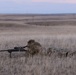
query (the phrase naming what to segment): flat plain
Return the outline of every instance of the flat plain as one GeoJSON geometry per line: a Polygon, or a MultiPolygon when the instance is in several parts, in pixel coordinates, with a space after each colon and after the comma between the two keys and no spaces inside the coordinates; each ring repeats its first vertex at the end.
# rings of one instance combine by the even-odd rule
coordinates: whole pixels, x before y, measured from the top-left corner
{"type": "MultiPolygon", "coordinates": [[[[68,51],[72,52],[76,51],[76,14],[52,14],[46,15],[48,14],[42,15],[32,14],[28,15],[30,14],[24,15],[26,14],[20,15],[21,14],[18,14],[14,15],[0,15],[0,49],[3,50],[13,48],[16,46],[23,46],[27,45],[27,41],[31,39],[33,39],[40,43],[46,50],[49,48],[54,48],[58,50],[62,49],[66,50],[70,50],[68,51]]],[[[21,52],[23,53],[17,52],[19,53],[12,53],[12,58],[9,58],[9,54],[6,52],[1,52],[0,55],[0,75],[76,75],[76,54],[72,55],[74,56],[63,57],[59,57],[56,55],[48,56],[42,55],[36,55],[33,57],[27,57],[26,58],[25,53],[21,52]]]]}

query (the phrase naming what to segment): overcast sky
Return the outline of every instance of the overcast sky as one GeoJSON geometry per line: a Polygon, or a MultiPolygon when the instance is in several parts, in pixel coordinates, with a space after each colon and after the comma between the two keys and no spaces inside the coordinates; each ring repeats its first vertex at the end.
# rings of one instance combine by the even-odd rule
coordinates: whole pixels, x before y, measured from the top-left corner
{"type": "Polygon", "coordinates": [[[7,14],[11,13],[11,14],[15,13],[13,14],[17,13],[15,14],[20,13],[18,14],[22,13],[20,14],[24,13],[22,14],[28,13],[26,14],[30,13],[34,13],[37,14],[35,13],[44,14],[48,14],[63,13],[76,13],[76,0],[0,0],[0,13],[2,14],[4,14],[9,13],[7,14]]]}

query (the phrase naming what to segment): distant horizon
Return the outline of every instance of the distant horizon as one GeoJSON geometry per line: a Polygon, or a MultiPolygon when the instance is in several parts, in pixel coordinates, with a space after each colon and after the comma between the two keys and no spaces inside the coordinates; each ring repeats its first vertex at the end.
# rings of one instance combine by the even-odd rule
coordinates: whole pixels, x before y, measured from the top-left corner
{"type": "Polygon", "coordinates": [[[0,13],[0,15],[76,15],[76,13],[49,13],[51,14],[45,13],[0,13]]]}

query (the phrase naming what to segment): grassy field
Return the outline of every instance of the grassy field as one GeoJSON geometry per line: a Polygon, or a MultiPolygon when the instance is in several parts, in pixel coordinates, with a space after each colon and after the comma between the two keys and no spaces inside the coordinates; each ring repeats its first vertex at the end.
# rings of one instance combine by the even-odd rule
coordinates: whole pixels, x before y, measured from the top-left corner
{"type": "Polygon", "coordinates": [[[52,55],[36,55],[32,57],[30,56],[27,57],[24,52],[13,52],[12,54],[12,58],[9,58],[9,53],[7,52],[1,52],[0,55],[0,75],[76,75],[76,24],[76,16],[75,14],[71,14],[71,15],[66,14],[64,15],[0,15],[0,48],[1,50],[6,49],[14,48],[16,46],[22,46],[26,45],[28,40],[33,39],[40,43],[44,49],[45,53],[48,49],[49,48],[56,48],[54,49],[59,50],[63,49],[63,51],[67,51],[67,50],[71,53],[75,53],[72,55],[70,55],[66,57],[62,56],[64,57],[59,56],[57,53],[52,53],[52,55]]]}

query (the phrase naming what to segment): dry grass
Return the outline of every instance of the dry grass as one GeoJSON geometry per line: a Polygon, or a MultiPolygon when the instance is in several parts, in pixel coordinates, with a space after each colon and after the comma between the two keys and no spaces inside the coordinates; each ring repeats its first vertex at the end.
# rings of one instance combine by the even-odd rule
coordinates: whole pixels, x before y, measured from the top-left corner
{"type": "Polygon", "coordinates": [[[37,25],[40,26],[38,25],[43,26],[55,26],[68,25],[76,25],[76,21],[68,21],[64,20],[58,21],[60,20],[56,21],[58,20],[53,21],[55,20],[51,21],[43,21],[39,22],[41,21],[37,22],[36,21],[34,22],[28,22],[25,24],[35,25],[37,25]]]}
{"type": "Polygon", "coordinates": [[[0,57],[1,62],[0,63],[0,75],[8,75],[6,74],[11,75],[9,74],[14,75],[43,75],[41,74],[48,75],[75,75],[76,73],[75,68],[76,70],[76,60],[75,62],[76,58],[72,57],[73,58],[66,57],[68,58],[63,58],[53,57],[55,56],[51,57],[49,57],[43,56],[45,57],[37,56],[32,57],[34,58],[30,57],[28,58],[24,57],[20,57],[14,58],[11,59],[5,56],[3,58],[3,55],[1,59],[0,57]]]}
{"type": "MultiPolygon", "coordinates": [[[[59,17],[58,15],[54,16],[55,15],[48,16],[48,17],[44,15],[45,16],[38,16],[32,15],[28,16],[16,15],[0,15],[0,45],[0,49],[8,49],[12,48],[16,46],[22,46],[26,45],[28,40],[33,39],[40,43],[43,47],[44,48],[43,52],[46,53],[49,47],[50,48],[57,50],[55,51],[63,49],[63,51],[69,50],[68,51],[74,54],[74,55],[69,56],[65,57],[61,57],[57,54],[55,53],[54,55],[54,52],[51,56],[43,54],[44,55],[36,55],[32,57],[30,56],[26,56],[24,52],[20,52],[14,53],[13,51],[12,56],[12,58],[9,58],[9,53],[7,52],[0,53],[0,75],[76,75],[76,53],[74,53],[72,52],[76,52],[76,30],[75,21],[76,19],[74,14],[74,18],[73,15],[64,15],[59,17]],[[69,22],[68,24],[73,24],[73,26],[66,26],[68,25],[63,26],[36,26],[32,25],[32,26],[25,24],[30,22],[31,23],[32,21],[32,24],[36,22],[36,24],[41,25],[45,24],[46,21],[50,21],[53,20],[58,20],[55,24],[62,25],[62,21],[66,20],[72,20],[71,23],[69,22]],[[60,23],[59,21],[60,20],[61,20],[60,23]],[[39,22],[43,21],[42,22],[42,23],[39,22]],[[13,23],[14,25],[11,24],[13,23]],[[73,21],[74,19],[74,23],[73,21]],[[21,27],[20,25],[21,23],[21,27]],[[18,25],[20,26],[17,26],[18,25]]],[[[52,25],[53,23],[49,23],[51,22],[47,23],[50,25],[50,24],[52,25]]],[[[66,24],[65,22],[64,24],[66,24]]]]}
{"type": "MultiPolygon", "coordinates": [[[[9,54],[6,52],[2,53],[0,53],[0,75],[8,75],[6,74],[11,75],[9,74],[14,75],[44,75],[42,74],[47,75],[75,75],[76,73],[75,68],[76,70],[76,58],[74,54],[74,56],[62,57],[61,58],[57,56],[59,55],[52,54],[51,56],[46,55],[48,56],[42,55],[36,55],[32,57],[27,57],[26,58],[25,53],[12,53],[12,58],[9,58],[9,54]]],[[[1,39],[0,37],[1,42],[0,40],[0,49],[1,49],[5,48],[3,49],[13,48],[15,46],[21,46],[26,45],[26,42],[30,39],[32,38],[41,43],[43,47],[45,47],[47,49],[51,47],[52,48],[56,48],[57,50],[64,49],[64,50],[67,49],[71,51],[76,51],[75,48],[76,50],[76,43],[75,39],[76,41],[76,36],[74,35],[59,35],[55,36],[57,35],[52,36],[48,37],[50,36],[45,37],[47,36],[42,37],[44,36],[36,36],[32,35],[34,36],[29,36],[28,38],[25,36],[20,37],[18,36],[5,37],[5,38],[2,37],[2,39],[3,39],[5,40],[1,40],[1,39]]]]}

